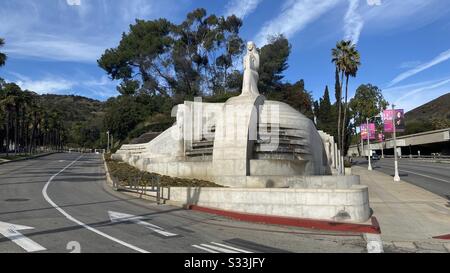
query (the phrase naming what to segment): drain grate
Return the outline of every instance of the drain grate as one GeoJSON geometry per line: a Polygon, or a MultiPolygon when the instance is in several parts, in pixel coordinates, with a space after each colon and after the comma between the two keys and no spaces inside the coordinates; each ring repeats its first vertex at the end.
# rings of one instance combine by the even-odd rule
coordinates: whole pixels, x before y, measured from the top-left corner
{"type": "Polygon", "coordinates": [[[26,202],[30,200],[31,199],[21,198],[13,198],[11,199],[5,199],[6,202],[26,202]]]}

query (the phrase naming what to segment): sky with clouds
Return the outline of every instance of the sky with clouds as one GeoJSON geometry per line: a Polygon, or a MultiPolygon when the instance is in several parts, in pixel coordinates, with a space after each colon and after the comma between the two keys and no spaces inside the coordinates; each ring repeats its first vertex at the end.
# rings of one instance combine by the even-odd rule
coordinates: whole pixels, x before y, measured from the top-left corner
{"type": "Polygon", "coordinates": [[[305,79],[306,88],[312,92],[315,100],[321,96],[327,84],[333,92],[334,86],[334,68],[330,60],[331,49],[339,39],[350,39],[355,42],[362,56],[362,65],[356,79],[351,79],[350,94],[362,83],[371,83],[381,88],[386,98],[400,107],[409,110],[450,91],[450,7],[447,0],[284,0],[277,1],[267,0],[164,0],[2,0],[0,8],[0,36],[6,40],[6,46],[1,50],[8,54],[8,64],[0,70],[0,77],[19,83],[24,88],[40,93],[75,94],[103,100],[116,95],[116,82],[111,81],[95,62],[107,48],[115,47],[120,40],[121,35],[135,19],[155,19],[164,17],[176,23],[181,22],[189,11],[199,7],[207,8],[208,12],[220,15],[235,14],[245,20],[241,34],[244,39],[255,41],[259,47],[265,45],[267,36],[282,33],[288,37],[292,45],[289,67],[285,74],[285,81],[295,82],[300,79],[305,79]]]}

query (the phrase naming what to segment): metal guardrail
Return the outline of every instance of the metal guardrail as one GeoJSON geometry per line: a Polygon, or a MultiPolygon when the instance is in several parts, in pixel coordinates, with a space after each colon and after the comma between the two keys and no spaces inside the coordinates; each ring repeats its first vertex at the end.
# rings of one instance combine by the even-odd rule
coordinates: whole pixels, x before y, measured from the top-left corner
{"type": "Polygon", "coordinates": [[[161,203],[161,178],[158,176],[152,177],[150,185],[142,183],[141,183],[144,175],[142,172],[139,177],[134,177],[132,181],[130,186],[121,186],[117,178],[113,176],[111,176],[111,178],[113,182],[113,188],[117,190],[118,191],[124,191],[133,192],[141,195],[148,195],[148,192],[155,192],[156,194],[156,201],[159,206],[161,203]]]}

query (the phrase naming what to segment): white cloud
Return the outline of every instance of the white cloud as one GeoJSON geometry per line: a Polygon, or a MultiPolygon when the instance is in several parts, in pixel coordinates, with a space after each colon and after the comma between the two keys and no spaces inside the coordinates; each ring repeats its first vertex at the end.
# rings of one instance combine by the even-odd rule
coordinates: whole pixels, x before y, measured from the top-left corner
{"type": "Polygon", "coordinates": [[[182,8],[173,4],[174,0],[169,0],[156,4],[156,0],[133,0],[121,1],[95,0],[86,1],[80,0],[67,0],[51,1],[29,0],[18,1],[14,0],[2,0],[2,7],[0,11],[0,35],[6,39],[7,43],[4,50],[13,58],[37,58],[47,60],[83,62],[95,63],[105,49],[116,46],[122,33],[128,30],[129,24],[133,23],[135,18],[150,19],[161,17],[168,17],[182,8]],[[73,6],[77,7],[74,11],[73,6]]]}
{"type": "Polygon", "coordinates": [[[81,4],[81,0],[66,0],[67,4],[71,6],[80,6],[81,4]]]}
{"type": "Polygon", "coordinates": [[[267,42],[267,37],[270,35],[279,34],[283,34],[288,38],[292,36],[296,33],[304,29],[307,25],[315,20],[336,5],[340,0],[324,0],[320,1],[312,0],[298,0],[296,1],[289,1],[290,5],[286,5],[282,12],[274,19],[266,23],[257,35],[255,39],[258,46],[264,46],[267,42]]]}
{"type": "Polygon", "coordinates": [[[71,38],[58,37],[51,35],[31,35],[28,37],[23,37],[18,40],[10,40],[4,51],[12,56],[21,57],[28,57],[42,59],[62,61],[82,62],[87,63],[95,63],[107,47],[107,44],[102,45],[98,42],[86,43],[70,39],[71,38]]]}
{"type": "Polygon", "coordinates": [[[408,61],[401,63],[399,66],[400,69],[411,69],[420,65],[422,63],[419,61],[408,61]]]}
{"type": "Polygon", "coordinates": [[[9,73],[17,78],[16,82],[23,90],[27,90],[35,92],[39,94],[55,93],[66,92],[71,90],[75,86],[74,82],[54,76],[42,78],[44,79],[34,80],[18,73],[11,72],[9,73]]]}
{"type": "Polygon", "coordinates": [[[39,94],[73,94],[93,96],[100,98],[107,98],[118,95],[116,88],[118,82],[110,80],[107,76],[104,75],[98,78],[95,78],[84,73],[71,75],[70,80],[60,76],[51,74],[48,74],[43,77],[33,79],[19,73],[12,72],[8,72],[14,79],[8,79],[8,81],[17,83],[23,90],[27,90],[35,92],[39,94]],[[89,91],[89,94],[83,94],[79,91],[85,91],[89,91]]]}
{"type": "Polygon", "coordinates": [[[359,5],[359,1],[361,0],[348,0],[349,2],[349,7],[346,13],[344,20],[344,24],[345,38],[346,40],[350,40],[355,44],[357,44],[359,40],[360,35],[364,25],[364,21],[362,17],[359,13],[358,11],[359,5]]]}
{"type": "Polygon", "coordinates": [[[389,86],[392,86],[406,79],[432,67],[450,59],[450,49],[448,50],[443,52],[429,62],[422,64],[419,65],[414,68],[402,73],[392,80],[389,86]]]}
{"type": "Polygon", "coordinates": [[[367,0],[367,4],[370,6],[377,6],[381,5],[381,0],[367,0]]]}
{"type": "Polygon", "coordinates": [[[426,81],[384,89],[383,92],[388,101],[395,104],[399,108],[405,109],[407,111],[411,110],[423,104],[449,92],[450,90],[450,77],[433,80],[426,81]]]}
{"type": "Polygon", "coordinates": [[[262,1],[263,0],[232,0],[227,4],[227,9],[225,13],[226,16],[235,15],[240,18],[244,18],[248,15],[253,12],[262,1]]]}

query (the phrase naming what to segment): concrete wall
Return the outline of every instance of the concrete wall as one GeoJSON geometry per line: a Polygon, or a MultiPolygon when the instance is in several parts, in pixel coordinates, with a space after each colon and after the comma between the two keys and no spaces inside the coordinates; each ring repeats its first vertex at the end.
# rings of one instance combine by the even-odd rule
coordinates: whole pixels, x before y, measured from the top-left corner
{"type": "Polygon", "coordinates": [[[164,189],[163,198],[169,199],[171,203],[182,206],[185,205],[197,205],[206,207],[238,212],[267,215],[303,218],[340,221],[353,222],[364,222],[368,220],[371,215],[369,205],[368,188],[365,186],[354,186],[349,189],[260,189],[238,188],[176,188],[164,189]]]}

